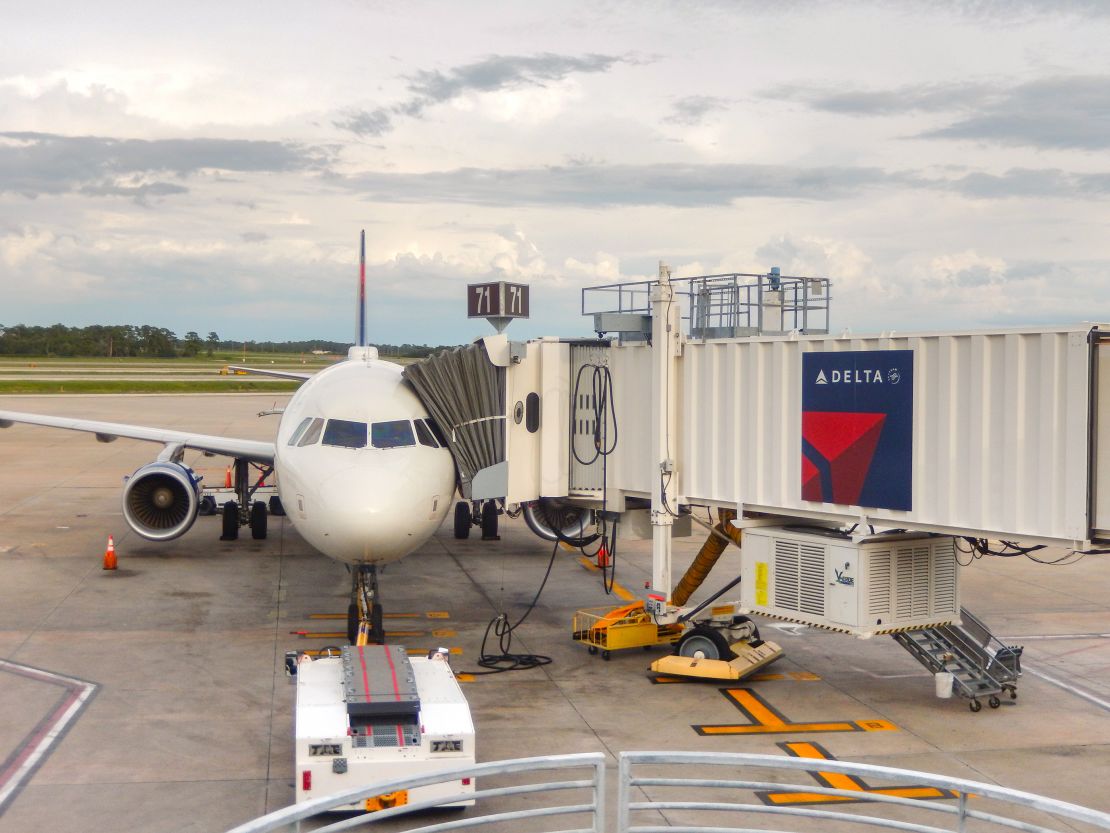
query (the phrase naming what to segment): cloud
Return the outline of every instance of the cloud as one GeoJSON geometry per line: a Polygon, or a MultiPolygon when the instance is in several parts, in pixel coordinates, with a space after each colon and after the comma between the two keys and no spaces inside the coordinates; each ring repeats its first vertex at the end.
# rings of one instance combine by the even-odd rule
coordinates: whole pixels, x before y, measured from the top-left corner
{"type": "Polygon", "coordinates": [[[711,96],[695,95],[678,100],[672,105],[673,113],[663,120],[667,122],[682,125],[696,125],[701,123],[708,114],[728,109],[730,102],[726,99],[711,96]]]}
{"type": "Polygon", "coordinates": [[[1067,76],[1043,79],[1020,85],[987,101],[977,112],[948,126],[919,134],[924,138],[969,139],[1008,145],[1089,150],[1104,150],[1110,147],[1110,76],[1067,76]]]}
{"type": "Polygon", "coordinates": [[[444,72],[422,70],[406,78],[410,97],[394,105],[370,110],[353,110],[331,123],[336,127],[361,136],[380,136],[392,130],[394,116],[421,118],[428,107],[447,102],[470,93],[489,93],[528,87],[541,87],[561,81],[573,74],[606,72],[616,64],[631,60],[624,57],[594,54],[576,57],[549,53],[531,56],[508,56],[494,55],[480,61],[455,67],[444,72]]]}
{"type": "Polygon", "coordinates": [[[973,140],[1018,146],[1095,150],[1110,148],[1110,75],[1072,75],[1046,78],[1015,85],[963,82],[959,83],[906,85],[884,90],[849,89],[845,90],[803,85],[782,85],[765,90],[762,95],[767,98],[801,102],[816,110],[852,116],[892,116],[917,113],[962,112],[965,117],[946,126],[922,132],[915,138],[973,140]]]}
{"type": "Polygon", "coordinates": [[[739,198],[766,197],[829,200],[853,196],[868,188],[904,180],[903,175],[874,168],[829,167],[799,168],[784,166],[736,164],[676,164],[614,165],[581,164],[538,168],[510,169],[463,168],[446,171],[419,173],[368,172],[342,180],[349,187],[375,201],[404,203],[426,201],[488,205],[565,205],[587,207],[658,205],[687,207],[727,205],[739,198]]]}
{"type": "Polygon", "coordinates": [[[978,106],[987,98],[998,93],[997,87],[969,82],[949,84],[925,84],[905,85],[887,90],[845,89],[795,84],[781,85],[764,90],[762,96],[769,99],[796,101],[809,105],[812,109],[840,114],[866,116],[886,116],[917,112],[930,112],[947,111],[978,106]]]}
{"type": "Polygon", "coordinates": [[[1101,198],[1110,195],[1110,174],[1075,174],[1056,169],[1031,169],[1015,168],[998,175],[981,172],[974,172],[948,182],[942,186],[968,197],[980,199],[998,199],[1028,197],[1074,198],[1084,199],[1101,198]]]}
{"type": "Polygon", "coordinates": [[[0,192],[15,192],[29,197],[76,192],[94,196],[127,196],[138,199],[185,193],[188,189],[178,184],[152,180],[153,176],[168,175],[181,178],[207,170],[238,172],[289,172],[323,169],[331,155],[325,149],[284,142],[203,138],[147,140],[86,136],[75,137],[33,132],[0,132],[0,192]]]}

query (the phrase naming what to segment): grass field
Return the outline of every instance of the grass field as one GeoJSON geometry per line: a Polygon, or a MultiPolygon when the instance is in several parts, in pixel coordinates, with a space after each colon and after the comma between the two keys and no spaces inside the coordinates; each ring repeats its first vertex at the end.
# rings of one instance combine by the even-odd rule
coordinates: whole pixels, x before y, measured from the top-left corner
{"type": "Polygon", "coordinates": [[[0,380],[0,395],[86,394],[158,393],[163,394],[196,393],[286,392],[295,391],[300,383],[278,380],[258,381],[242,377],[231,380],[170,381],[166,380],[77,380],[55,381],[38,379],[18,380],[0,380]]]}

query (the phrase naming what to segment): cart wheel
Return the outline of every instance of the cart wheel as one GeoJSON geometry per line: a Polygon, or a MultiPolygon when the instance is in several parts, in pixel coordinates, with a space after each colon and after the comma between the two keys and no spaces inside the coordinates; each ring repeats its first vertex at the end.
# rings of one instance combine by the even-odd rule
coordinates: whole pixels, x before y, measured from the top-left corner
{"type": "Polygon", "coordinates": [[[988,704],[992,709],[996,709],[1000,707],[1001,702],[997,696],[992,695],[988,700],[988,704]]]}
{"type": "Polygon", "coordinates": [[[592,645],[588,646],[588,653],[591,655],[595,655],[598,653],[598,649],[595,645],[592,645]]]}
{"type": "Polygon", "coordinates": [[[1009,690],[1010,699],[1013,700],[1017,699],[1018,695],[1016,688],[1012,687],[1009,690]]]}
{"type": "Polygon", "coordinates": [[[611,654],[609,650],[603,650],[601,656],[602,654],[602,659],[606,661],[610,660],[611,654]]]}
{"type": "Polygon", "coordinates": [[[982,709],[982,704],[976,699],[972,699],[970,702],[969,707],[972,712],[978,712],[982,709]]]}

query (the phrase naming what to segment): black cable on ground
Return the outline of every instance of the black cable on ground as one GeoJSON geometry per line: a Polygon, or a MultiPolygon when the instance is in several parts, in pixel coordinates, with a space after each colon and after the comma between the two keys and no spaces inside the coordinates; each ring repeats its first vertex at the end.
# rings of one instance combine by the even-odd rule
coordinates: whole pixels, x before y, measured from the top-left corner
{"type": "Polygon", "coordinates": [[[534,609],[548,581],[559,546],[558,540],[554,545],[544,577],[534,597],[523,614],[514,624],[510,625],[508,614],[504,611],[490,621],[484,634],[477,665],[487,670],[469,672],[477,675],[485,675],[537,668],[552,663],[552,658],[544,655],[523,653],[519,654],[511,652],[512,635],[528,617],[534,609]],[[487,644],[491,633],[497,637],[499,654],[487,654],[487,644]]]}

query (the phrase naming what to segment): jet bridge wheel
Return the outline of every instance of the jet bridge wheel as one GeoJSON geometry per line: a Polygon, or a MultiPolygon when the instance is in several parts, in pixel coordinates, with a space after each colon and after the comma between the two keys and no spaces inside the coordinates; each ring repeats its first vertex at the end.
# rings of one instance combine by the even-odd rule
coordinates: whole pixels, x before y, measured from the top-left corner
{"type": "Polygon", "coordinates": [[[261,501],[257,501],[252,504],[250,519],[250,525],[253,539],[258,540],[264,540],[267,536],[267,521],[268,513],[266,504],[261,501]]]}
{"type": "Polygon", "coordinates": [[[681,656],[692,658],[710,659],[727,661],[733,657],[731,649],[728,642],[720,632],[710,627],[700,625],[692,628],[680,639],[676,648],[676,653],[681,656]]]}
{"type": "Polygon", "coordinates": [[[465,501],[460,501],[456,503],[454,511],[454,537],[461,540],[469,538],[470,530],[472,523],[472,517],[469,503],[465,501]]]}
{"type": "Polygon", "coordinates": [[[239,516],[237,503],[230,500],[224,503],[222,510],[222,533],[220,539],[222,541],[230,541],[238,539],[239,529],[239,516]]]}

